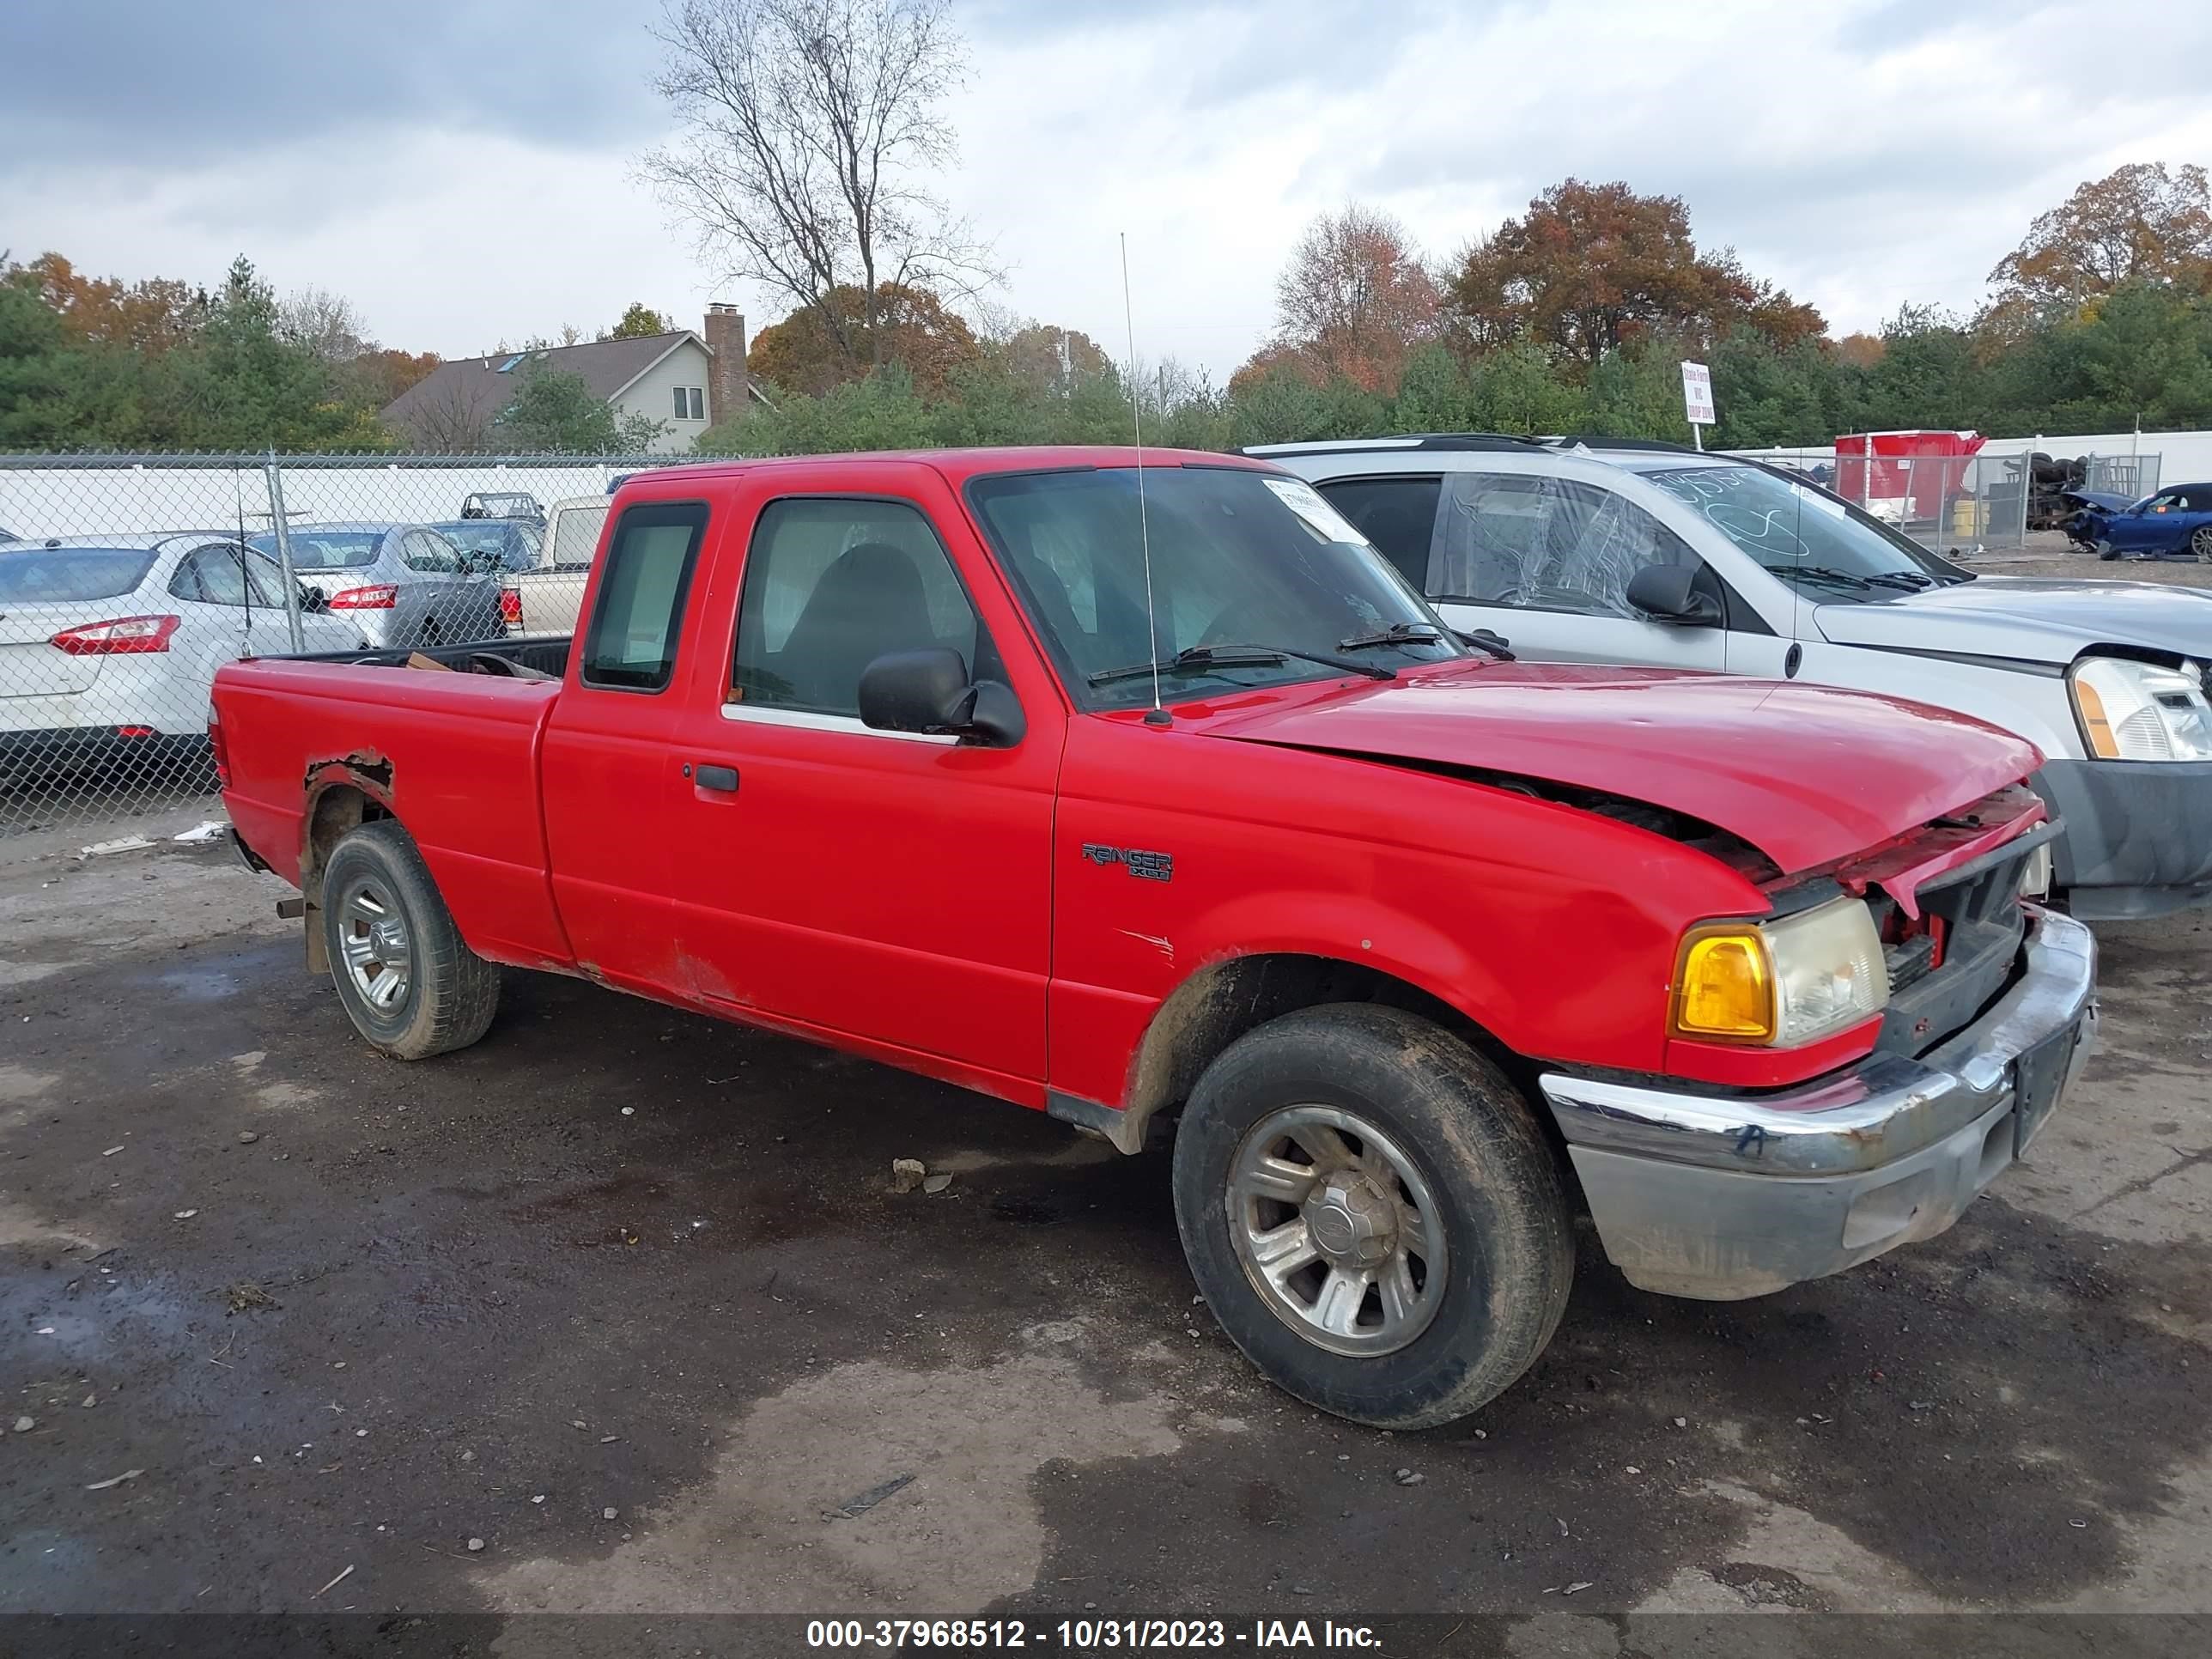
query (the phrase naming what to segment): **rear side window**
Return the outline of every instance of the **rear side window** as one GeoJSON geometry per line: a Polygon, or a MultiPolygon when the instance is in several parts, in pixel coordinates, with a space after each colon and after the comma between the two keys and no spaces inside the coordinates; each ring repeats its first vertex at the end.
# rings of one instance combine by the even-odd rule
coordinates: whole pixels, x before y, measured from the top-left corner
{"type": "Polygon", "coordinates": [[[678,649],[680,619],[708,514],[705,503],[653,504],[632,507],[623,513],[610,546],[586,641],[580,675],[583,684],[609,688],[656,692],[669,684],[678,649]]]}
{"type": "Polygon", "coordinates": [[[1348,478],[1320,486],[1322,494],[1399,571],[1417,592],[1425,587],[1442,479],[1432,477],[1348,478]]]}
{"type": "MultiPolygon", "coordinates": [[[[268,570],[249,572],[240,552],[233,547],[217,544],[200,548],[179,565],[170,583],[170,592],[178,598],[210,604],[244,607],[249,601],[248,580],[252,580],[251,603],[265,607],[277,604],[276,593],[281,591],[281,577],[268,570]]],[[[264,563],[257,556],[256,565],[264,563]]]]}
{"type": "Polygon", "coordinates": [[[411,569],[426,574],[456,574],[459,567],[459,558],[453,546],[429,532],[410,531],[403,538],[404,561],[411,569]]]}

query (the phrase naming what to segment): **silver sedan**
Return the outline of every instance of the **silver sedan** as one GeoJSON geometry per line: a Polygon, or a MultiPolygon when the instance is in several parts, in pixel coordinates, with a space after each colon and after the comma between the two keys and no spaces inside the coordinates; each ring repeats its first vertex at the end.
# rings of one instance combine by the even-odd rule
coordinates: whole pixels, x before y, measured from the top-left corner
{"type": "MultiPolygon", "coordinates": [[[[332,614],[356,623],[373,647],[401,648],[504,636],[497,576],[432,527],[422,525],[347,521],[301,525],[289,528],[294,571],[304,588],[320,594],[332,614]]],[[[279,550],[273,532],[253,537],[253,546],[275,558],[279,550]]]]}

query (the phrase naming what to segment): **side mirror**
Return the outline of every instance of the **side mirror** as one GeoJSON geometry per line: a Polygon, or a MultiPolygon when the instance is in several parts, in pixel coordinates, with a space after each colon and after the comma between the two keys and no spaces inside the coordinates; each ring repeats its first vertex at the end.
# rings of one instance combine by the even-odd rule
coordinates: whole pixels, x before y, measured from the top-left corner
{"type": "Polygon", "coordinates": [[[1008,688],[993,680],[972,683],[959,652],[936,647],[880,655],[864,668],[858,686],[859,711],[863,723],[874,729],[955,735],[988,747],[1010,747],[1020,740],[1025,728],[1019,705],[1008,688]]]}
{"type": "Polygon", "coordinates": [[[1695,584],[1701,568],[1692,566],[1648,566],[1637,571],[1627,584],[1626,597],[1630,603],[1656,620],[1687,627],[1720,627],[1723,621],[1721,606],[1711,593],[1698,590],[1695,584]]]}

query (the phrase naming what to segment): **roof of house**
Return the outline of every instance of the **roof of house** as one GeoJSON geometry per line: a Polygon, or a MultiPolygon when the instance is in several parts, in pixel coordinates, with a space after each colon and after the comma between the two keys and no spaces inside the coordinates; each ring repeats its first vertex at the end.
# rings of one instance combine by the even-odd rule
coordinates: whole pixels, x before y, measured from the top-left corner
{"type": "Polygon", "coordinates": [[[532,362],[580,376],[598,398],[611,401],[688,339],[711,355],[712,350],[695,331],[679,330],[654,335],[612,339],[444,362],[382,410],[385,420],[411,427],[438,411],[465,411],[487,418],[512,401],[516,376],[532,362]]]}

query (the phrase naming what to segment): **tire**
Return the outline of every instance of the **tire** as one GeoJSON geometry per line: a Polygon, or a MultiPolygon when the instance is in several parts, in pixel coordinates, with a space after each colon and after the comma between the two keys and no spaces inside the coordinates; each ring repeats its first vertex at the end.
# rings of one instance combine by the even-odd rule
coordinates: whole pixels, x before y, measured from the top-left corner
{"type": "Polygon", "coordinates": [[[2100,541],[2094,545],[2097,556],[2100,562],[2117,562],[2121,556],[2118,550],[2109,542],[2100,541]]]}
{"type": "Polygon", "coordinates": [[[2200,526],[2192,533],[2190,545],[2199,564],[2212,564],[2212,526],[2200,526]]]}
{"type": "Polygon", "coordinates": [[[413,1061],[466,1047],[482,1038],[493,1020],[501,988],[498,969],[468,950],[410,836],[398,823],[387,819],[361,824],[339,841],[325,866],[319,915],[333,982],[356,1029],[371,1046],[389,1057],[413,1061]]]}
{"type": "Polygon", "coordinates": [[[1318,1408],[1375,1428],[1410,1429],[1438,1425],[1477,1409],[1518,1379],[1547,1344],[1566,1304],[1575,1259],[1571,1218],[1558,1161],[1523,1098],[1492,1065],[1462,1041],[1413,1014],[1374,1005],[1334,1005],[1293,1012],[1243,1035],[1203,1073],[1182,1114],[1174,1151],[1173,1191],[1180,1234],[1198,1288],[1231,1340],[1278,1387],[1318,1408]],[[1328,1156],[1310,1144],[1331,1131],[1359,1163],[1308,1185],[1302,1200],[1252,1195],[1301,1160],[1322,1169],[1328,1156]],[[1326,1243],[1332,1249],[1267,1291],[1260,1255],[1297,1237],[1291,1222],[1305,1224],[1304,1244],[1277,1257],[1276,1273],[1297,1255],[1326,1243]],[[1360,1266],[1387,1242],[1418,1239],[1402,1275],[1395,1253],[1374,1269],[1360,1266]],[[1330,1285],[1363,1272],[1370,1286],[1332,1302],[1330,1285]],[[1396,1323],[1379,1279],[1395,1276],[1400,1285],[1396,1323]],[[1405,1231],[1410,1214],[1427,1216],[1419,1236],[1405,1231]]]}

